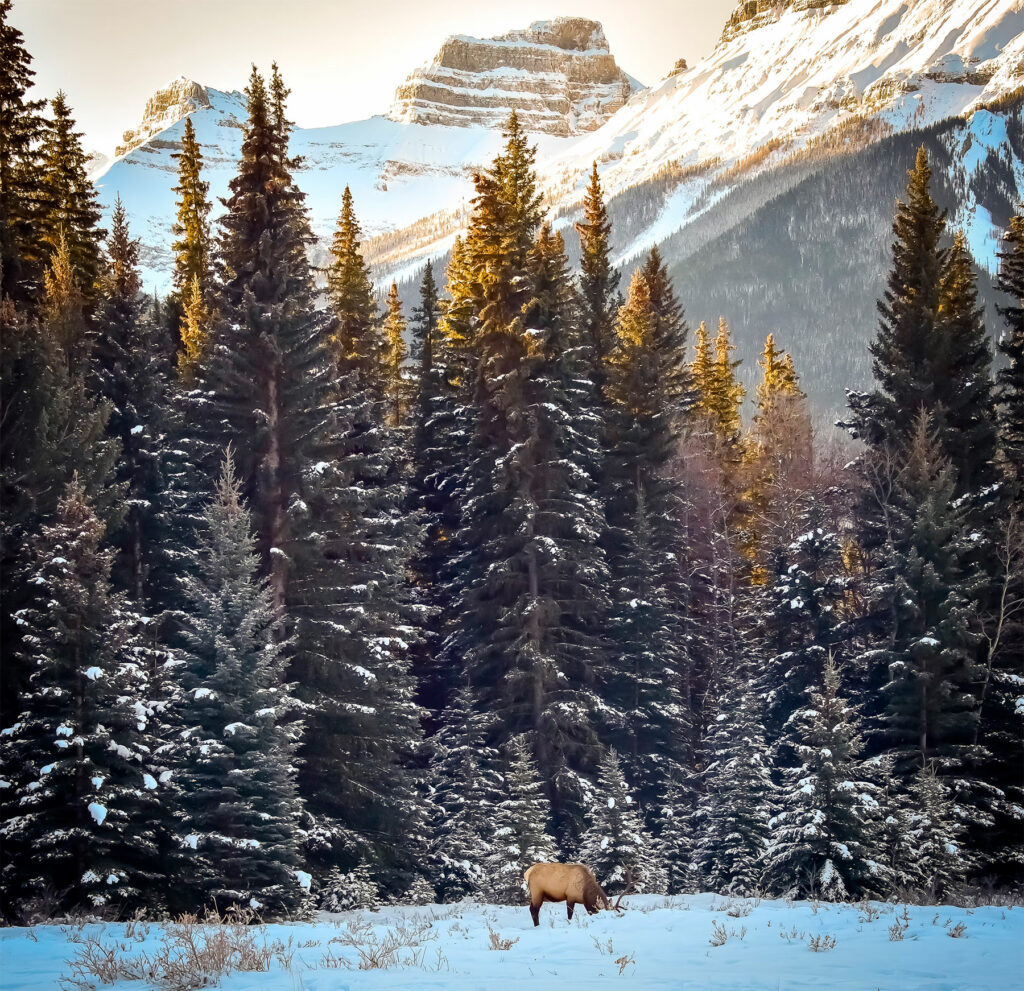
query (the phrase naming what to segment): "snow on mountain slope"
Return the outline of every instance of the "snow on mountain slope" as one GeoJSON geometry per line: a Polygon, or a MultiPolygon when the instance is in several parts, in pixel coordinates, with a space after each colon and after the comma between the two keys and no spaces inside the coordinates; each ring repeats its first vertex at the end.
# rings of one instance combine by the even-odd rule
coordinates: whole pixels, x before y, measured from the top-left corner
{"type": "MultiPolygon", "coordinates": [[[[361,224],[368,236],[409,224],[435,211],[459,209],[472,193],[471,169],[492,159],[501,145],[501,131],[476,126],[454,127],[401,123],[382,117],[324,128],[295,129],[291,149],[305,160],[296,180],[306,195],[315,234],[328,239],[335,225],[344,186],[351,186],[361,224]]],[[[218,197],[225,197],[240,154],[245,108],[244,95],[200,87],[205,105],[183,110],[179,117],[150,135],[94,177],[108,215],[118,194],[130,215],[133,232],[142,240],[141,265],[145,287],[165,291],[169,286],[177,162],[172,156],[179,149],[186,114],[191,117],[204,159],[204,178],[209,181],[215,216],[221,211],[218,197]]],[[[536,137],[546,156],[575,140],[541,134],[536,137]]]]}
{"type": "MultiPolygon", "coordinates": [[[[541,163],[541,185],[561,227],[568,232],[577,217],[591,164],[597,161],[606,197],[628,194],[647,201],[617,227],[618,263],[624,264],[702,218],[733,191],[757,175],[802,155],[844,151],[951,117],[963,117],[1024,87],[1024,9],[1020,0],[742,0],[714,50],[699,62],[634,95],[605,125],[541,163]]],[[[423,223],[407,238],[399,231],[367,248],[382,275],[408,276],[426,257],[445,253],[462,217],[437,218],[431,228],[438,234],[431,244],[422,234],[423,223]]],[[[968,230],[980,263],[990,257],[997,231],[984,215],[965,206],[957,223],[968,230]]],[[[734,209],[728,223],[743,219],[734,209]]],[[[761,205],[751,198],[748,213],[761,205]]]]}
{"type": "MultiPolygon", "coordinates": [[[[332,231],[345,185],[351,186],[359,219],[367,236],[402,228],[439,211],[461,219],[472,192],[472,170],[491,161],[501,145],[501,127],[513,107],[522,112],[523,125],[536,136],[541,160],[568,149],[580,134],[605,122],[639,86],[615,64],[600,24],[583,18],[559,18],[493,39],[448,38],[437,58],[399,88],[392,116],[293,132],[292,151],[305,159],[297,181],[306,194],[315,233],[326,239],[332,231]]],[[[149,98],[140,125],[125,132],[114,161],[97,161],[93,171],[108,216],[119,194],[142,241],[142,274],[147,288],[169,288],[171,230],[175,212],[176,160],[186,115],[194,122],[217,215],[240,152],[246,102],[242,94],[220,92],[183,77],[175,80],[149,98]]]]}
{"type": "Polygon", "coordinates": [[[756,8],[748,30],[728,29],[714,51],[692,67],[633,97],[609,122],[550,165],[546,178],[551,190],[572,188],[594,160],[601,162],[604,183],[610,193],[652,177],[667,166],[682,167],[719,160],[725,168],[770,143],[787,140],[803,143],[850,120],[875,116],[894,129],[905,129],[966,112],[1024,83],[1024,11],[1019,0],[807,0],[769,4],[759,0],[746,0],[739,9],[756,8]]]}

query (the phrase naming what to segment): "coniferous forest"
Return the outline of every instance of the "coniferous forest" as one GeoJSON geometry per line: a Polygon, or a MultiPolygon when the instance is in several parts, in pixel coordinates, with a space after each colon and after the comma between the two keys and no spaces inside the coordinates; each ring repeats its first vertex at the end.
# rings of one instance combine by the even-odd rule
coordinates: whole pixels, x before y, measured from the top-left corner
{"type": "Polygon", "coordinates": [[[821,443],[781,328],[766,328],[762,354],[738,354],[726,321],[689,318],[657,248],[626,272],[611,265],[611,231],[596,164],[587,190],[576,272],[538,192],[532,145],[513,112],[498,157],[476,176],[472,217],[444,271],[422,268],[416,308],[405,314],[397,286],[375,286],[361,251],[357,201],[338,189],[339,217],[324,269],[309,262],[314,241],[289,144],[288,89],[277,68],[249,76],[243,156],[215,224],[200,145],[188,123],[179,154],[173,290],[165,299],[143,295],[127,208],[118,202],[106,231],[68,98],[31,100],[32,59],[0,0],[0,461],[3,696],[0,724],[0,913],[12,920],[73,912],[169,914],[244,905],[271,919],[387,902],[522,901],[522,869],[539,860],[583,860],[609,891],[761,893],[839,900],[897,897],[941,902],[964,890],[1019,889],[1024,868],[1024,216],[1013,218],[1000,254],[1001,327],[986,327],[968,247],[933,201],[928,156],[919,151],[893,219],[890,267],[871,348],[874,388],[847,395],[843,442],[821,443]],[[756,394],[747,397],[736,370],[741,361],[760,369],[756,394]]]}

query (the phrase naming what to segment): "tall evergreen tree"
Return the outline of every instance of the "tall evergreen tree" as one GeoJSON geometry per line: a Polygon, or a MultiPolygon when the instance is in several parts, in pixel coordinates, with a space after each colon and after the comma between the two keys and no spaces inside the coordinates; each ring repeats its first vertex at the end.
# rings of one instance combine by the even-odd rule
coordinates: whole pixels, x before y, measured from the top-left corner
{"type": "Polygon", "coordinates": [[[288,654],[274,634],[278,619],[266,579],[260,577],[250,516],[244,505],[229,451],[212,500],[208,505],[198,554],[199,572],[186,580],[187,622],[183,632],[185,669],[179,718],[186,744],[177,778],[182,797],[181,843],[193,853],[187,858],[182,880],[190,896],[182,902],[227,908],[237,903],[274,916],[293,914],[302,902],[302,891],[295,872],[300,867],[297,828],[301,806],[296,791],[295,750],[300,727],[287,719],[295,705],[284,677],[288,654]]]}
{"type": "Polygon", "coordinates": [[[478,711],[496,714],[494,745],[526,733],[541,769],[560,833],[571,837],[578,830],[593,756],[591,681],[603,594],[603,566],[597,545],[599,509],[593,494],[597,423],[585,404],[585,357],[575,319],[575,303],[561,239],[545,227],[536,235],[540,217],[533,154],[513,113],[507,129],[505,148],[488,171],[478,176],[476,207],[466,248],[467,294],[476,313],[471,344],[476,368],[468,399],[476,423],[460,491],[464,512],[456,540],[464,550],[460,621],[446,643],[446,658],[458,658],[464,666],[478,711]]]}
{"type": "Polygon", "coordinates": [[[492,850],[486,865],[486,889],[490,899],[500,904],[517,904],[522,902],[524,886],[523,873],[535,863],[558,860],[556,844],[548,832],[551,809],[527,741],[521,739],[510,742],[507,748],[505,795],[494,810],[492,850]]]}
{"type": "Polygon", "coordinates": [[[970,259],[962,238],[950,250],[939,246],[945,230],[945,213],[939,210],[930,193],[931,171],[923,145],[910,174],[906,203],[899,202],[894,222],[893,262],[883,300],[879,302],[879,332],[870,346],[877,388],[869,393],[850,393],[848,399],[852,415],[847,427],[871,446],[898,449],[910,443],[918,414],[923,408],[932,419],[942,453],[953,462],[957,497],[992,483],[995,437],[990,377],[991,354],[983,328],[970,259]]]}
{"type": "Polygon", "coordinates": [[[59,92],[51,102],[52,120],[48,122],[43,138],[37,228],[40,239],[47,247],[47,259],[52,255],[62,237],[66,240],[70,261],[88,306],[95,300],[102,267],[101,243],[105,232],[98,227],[100,215],[96,192],[86,173],[87,158],[81,144],[82,133],[75,130],[75,123],[64,92],[59,92]]]}
{"type": "Polygon", "coordinates": [[[335,866],[348,871],[364,860],[375,871],[375,880],[392,894],[407,890],[419,872],[419,859],[426,854],[427,810],[421,809],[415,771],[421,731],[409,658],[418,634],[419,608],[413,600],[407,576],[419,539],[419,519],[407,512],[407,468],[403,434],[390,423],[387,356],[376,317],[350,194],[346,192],[334,266],[328,276],[335,328],[347,343],[341,351],[332,348],[334,413],[337,432],[311,469],[307,506],[317,524],[313,537],[318,553],[297,579],[295,609],[299,617],[300,652],[292,669],[304,704],[314,707],[301,756],[300,787],[315,821],[308,850],[317,871],[335,866]],[[325,792],[320,783],[334,779],[339,785],[325,792]]]}
{"type": "Polygon", "coordinates": [[[702,886],[710,890],[741,895],[755,894],[760,890],[764,853],[767,848],[774,797],[757,694],[741,684],[736,684],[724,697],[709,744],[712,758],[705,771],[705,790],[693,820],[697,837],[694,855],[694,868],[702,886]]]}
{"type": "Polygon", "coordinates": [[[594,162],[583,205],[585,219],[574,226],[580,238],[581,254],[581,270],[579,279],[583,325],[589,336],[589,348],[593,357],[594,383],[599,389],[603,381],[603,367],[614,343],[614,327],[616,314],[619,273],[611,264],[611,224],[608,217],[596,162],[594,162]]]}
{"type": "Polygon", "coordinates": [[[407,349],[405,341],[406,324],[398,291],[397,283],[393,282],[386,297],[385,304],[386,310],[383,323],[385,389],[388,408],[387,419],[392,428],[405,426],[409,403],[410,384],[405,368],[407,349]]]}
{"type": "Polygon", "coordinates": [[[263,80],[254,67],[247,90],[249,116],[238,173],[231,181],[218,256],[217,322],[211,359],[204,371],[204,387],[209,396],[209,409],[196,414],[214,425],[214,439],[235,443],[239,476],[253,516],[264,572],[269,575],[276,610],[284,610],[290,563],[296,555],[294,517],[311,456],[312,440],[329,420],[330,369],[324,344],[326,317],[315,310],[313,282],[306,257],[306,240],[294,222],[294,213],[303,196],[284,167],[263,80]]]}
{"type": "Polygon", "coordinates": [[[957,474],[957,494],[972,493],[976,497],[996,480],[995,468],[997,433],[991,374],[992,353],[983,321],[984,311],[979,302],[971,256],[962,231],[957,231],[947,257],[939,288],[939,355],[932,355],[934,387],[933,427],[939,434],[943,453],[951,462],[957,474]]]}
{"type": "Polygon", "coordinates": [[[421,515],[423,538],[413,565],[415,588],[423,612],[420,619],[421,635],[413,651],[413,669],[417,679],[418,698],[425,711],[425,726],[429,733],[438,728],[441,713],[453,702],[454,678],[444,670],[441,652],[444,625],[449,615],[453,592],[441,576],[450,557],[458,510],[452,491],[458,450],[449,430],[455,414],[455,385],[449,378],[449,353],[441,329],[442,311],[431,264],[425,267],[420,285],[420,301],[411,322],[412,354],[415,371],[411,421],[411,464],[408,509],[421,515]]]}
{"type": "Polygon", "coordinates": [[[364,385],[372,391],[376,400],[382,399],[384,391],[385,343],[379,328],[369,271],[360,251],[361,233],[355,213],[350,189],[346,186],[342,199],[342,207],[330,251],[332,259],[327,274],[327,287],[332,309],[336,319],[333,343],[335,358],[340,373],[357,372],[365,381],[364,385]]]}
{"type": "Polygon", "coordinates": [[[662,305],[656,306],[644,271],[634,273],[626,304],[619,310],[615,345],[608,360],[606,388],[611,404],[608,426],[609,455],[605,463],[604,487],[608,528],[605,537],[614,595],[615,658],[603,672],[602,696],[606,706],[607,739],[621,753],[627,777],[654,829],[655,808],[669,778],[677,776],[687,734],[680,689],[687,658],[675,534],[681,493],[667,471],[679,440],[688,396],[682,321],[665,305],[670,287],[662,287],[660,262],[654,254],[647,268],[658,282],[662,305]]]}
{"type": "Polygon", "coordinates": [[[875,859],[877,799],[859,764],[861,746],[856,714],[841,693],[838,669],[830,657],[825,661],[819,688],[809,693],[806,705],[791,715],[787,729],[794,741],[798,765],[785,769],[778,797],[779,810],[771,821],[771,837],[765,855],[765,881],[777,890],[834,900],[849,900],[882,890],[885,880],[875,859]]]}
{"type": "Polygon", "coordinates": [[[211,205],[208,199],[209,183],[202,178],[203,158],[190,117],[186,117],[180,152],[173,155],[178,161],[178,183],[173,190],[178,196],[176,221],[172,229],[176,239],[172,245],[175,257],[173,278],[174,296],[171,309],[177,318],[180,341],[178,363],[179,374],[186,383],[192,382],[205,353],[210,329],[210,309],[212,294],[212,249],[209,216],[211,205]]]}
{"type": "Polygon", "coordinates": [[[5,783],[2,834],[5,849],[4,888],[23,897],[51,886],[65,909],[113,905],[127,911],[160,904],[158,829],[162,820],[158,779],[150,772],[154,742],[148,732],[146,668],[137,662],[132,617],[109,582],[113,552],[101,546],[105,528],[91,506],[76,476],[59,502],[55,518],[35,537],[29,579],[35,600],[14,616],[24,629],[22,666],[30,673],[18,720],[3,732],[2,766],[5,783]]]}
{"type": "Polygon", "coordinates": [[[627,892],[661,893],[665,890],[666,875],[657,859],[655,847],[631,796],[616,752],[612,748],[602,758],[599,768],[595,799],[588,814],[588,827],[582,838],[580,857],[594,872],[603,887],[611,894],[627,892]]]}
{"type": "Polygon", "coordinates": [[[996,384],[999,407],[999,428],[1003,467],[1015,490],[1018,506],[1024,504],[1024,404],[1024,214],[1012,218],[1004,236],[1003,249],[999,254],[1000,264],[998,287],[1009,298],[999,309],[1006,326],[998,345],[1005,363],[996,373],[996,384]]]}
{"type": "Polygon", "coordinates": [[[176,597],[167,586],[166,539],[169,524],[163,466],[165,386],[169,372],[154,341],[156,327],[144,313],[145,302],[137,269],[138,243],[130,238],[124,206],[117,198],[108,243],[108,265],[102,281],[102,301],[96,319],[97,332],[92,357],[94,393],[110,403],[108,434],[119,442],[121,453],[116,478],[124,487],[127,500],[125,518],[112,534],[118,552],[114,566],[114,580],[142,610],[154,605],[165,606],[176,597]]]}
{"type": "Polygon", "coordinates": [[[46,124],[41,113],[46,101],[26,99],[35,74],[31,66],[32,58],[24,46],[22,33],[9,21],[13,0],[0,0],[0,146],[0,298],[9,297],[22,305],[29,304],[40,290],[42,275],[42,254],[35,222],[40,163],[38,144],[46,124]]]}

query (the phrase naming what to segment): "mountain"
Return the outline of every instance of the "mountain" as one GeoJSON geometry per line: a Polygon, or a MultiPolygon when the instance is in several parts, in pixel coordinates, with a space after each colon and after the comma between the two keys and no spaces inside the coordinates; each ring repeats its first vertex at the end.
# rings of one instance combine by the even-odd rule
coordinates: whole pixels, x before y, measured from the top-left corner
{"type": "MultiPolygon", "coordinates": [[[[405,228],[429,214],[449,226],[464,219],[472,191],[472,171],[492,160],[501,145],[501,127],[514,107],[521,115],[526,128],[536,136],[542,160],[566,150],[583,133],[606,122],[639,85],[619,69],[609,51],[600,23],[580,18],[559,18],[493,39],[449,38],[431,64],[413,73],[399,89],[390,115],[335,126],[294,130],[291,149],[305,160],[297,179],[307,198],[314,232],[326,241],[334,228],[343,188],[350,185],[364,232],[369,236],[405,228]]],[[[204,158],[205,173],[214,199],[225,196],[240,152],[246,100],[240,92],[223,92],[180,77],[149,98],[139,125],[125,132],[114,159],[92,170],[108,214],[118,193],[142,242],[141,261],[145,286],[165,291],[169,286],[177,168],[173,155],[179,148],[186,115],[191,117],[204,158]]],[[[433,220],[418,230],[432,241],[433,220]]]]}
{"type": "MultiPolygon", "coordinates": [[[[757,374],[754,358],[770,330],[793,354],[818,412],[831,416],[843,404],[843,387],[861,387],[871,379],[866,346],[877,325],[874,308],[889,264],[890,227],[895,196],[902,195],[917,146],[924,142],[936,164],[937,196],[950,212],[951,225],[965,230],[991,311],[990,273],[995,271],[999,235],[1024,195],[1024,145],[1020,115],[1024,94],[1024,24],[1018,0],[788,0],[745,0],[735,10],[712,53],[632,97],[609,122],[543,161],[541,183],[572,255],[578,249],[572,223],[579,218],[583,187],[596,160],[609,204],[617,262],[627,268],[658,244],[678,284],[691,324],[724,316],[734,325],[748,387],[757,374]]],[[[459,219],[435,217],[369,242],[366,249],[381,276],[407,276],[427,255],[445,256],[459,219]]]]}
{"type": "MultiPolygon", "coordinates": [[[[428,257],[442,261],[468,216],[472,169],[489,161],[501,144],[500,125],[514,106],[535,136],[542,189],[571,254],[579,250],[572,224],[579,217],[585,178],[596,160],[609,202],[617,262],[627,268],[657,243],[676,278],[691,324],[723,315],[733,324],[749,383],[756,373],[754,356],[769,330],[792,352],[815,407],[827,415],[841,408],[843,386],[860,387],[871,378],[865,346],[876,329],[875,306],[889,262],[889,224],[917,146],[924,142],[936,164],[936,191],[954,226],[965,230],[989,307],[999,234],[1024,196],[1024,20],[1017,0],[743,0],[730,17],[714,50],[690,67],[680,61],[670,75],[643,91],[614,64],[599,23],[564,17],[492,39],[449,38],[431,64],[414,71],[399,88],[389,115],[329,128],[295,130],[293,148],[306,162],[297,179],[307,195],[315,232],[326,240],[332,231],[343,186],[351,185],[366,238],[364,249],[378,280],[409,281],[428,257]]],[[[143,240],[146,285],[167,288],[176,172],[171,154],[180,142],[183,115],[193,116],[214,195],[225,195],[240,145],[244,98],[180,79],[150,99],[142,125],[127,134],[119,156],[100,174],[101,196],[109,204],[119,191],[143,240]]]]}
{"type": "Polygon", "coordinates": [[[398,89],[390,117],[400,122],[500,128],[505,122],[513,105],[527,130],[563,136],[586,133],[600,127],[641,86],[619,68],[610,52],[600,23],[582,18],[563,17],[550,21],[535,22],[527,30],[517,30],[488,40],[456,35],[447,39],[432,63],[413,72],[398,89]]]}

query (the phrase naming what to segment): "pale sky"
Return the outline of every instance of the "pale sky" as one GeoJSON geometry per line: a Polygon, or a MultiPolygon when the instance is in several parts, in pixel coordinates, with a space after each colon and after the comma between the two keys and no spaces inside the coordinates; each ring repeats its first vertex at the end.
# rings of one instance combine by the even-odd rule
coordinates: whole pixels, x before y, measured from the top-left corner
{"type": "Polygon", "coordinates": [[[124,130],[139,123],[148,96],[180,74],[219,89],[242,89],[252,62],[266,69],[275,58],[291,91],[289,113],[299,126],[332,125],[387,112],[395,89],[410,70],[432,59],[446,35],[461,34],[487,37],[560,15],[585,16],[602,22],[612,51],[621,67],[647,85],[658,79],[682,56],[691,63],[711,50],[737,0],[483,0],[473,3],[436,0],[73,0],[15,0],[10,21],[22,31],[36,71],[36,95],[50,97],[60,88],[66,92],[88,149],[110,153],[124,130]]]}

